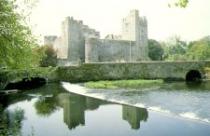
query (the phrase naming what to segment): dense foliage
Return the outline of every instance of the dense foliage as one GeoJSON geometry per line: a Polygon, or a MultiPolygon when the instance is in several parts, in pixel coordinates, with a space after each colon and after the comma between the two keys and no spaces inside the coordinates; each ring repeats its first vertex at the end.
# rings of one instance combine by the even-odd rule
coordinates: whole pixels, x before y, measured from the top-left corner
{"type": "Polygon", "coordinates": [[[176,36],[171,38],[168,41],[164,42],[160,42],[153,40],[149,40],[149,56],[151,59],[152,60],[161,60],[159,59],[162,55],[163,56],[162,60],[171,61],[179,61],[204,60],[210,60],[210,37],[205,37],[197,41],[190,42],[186,42],[180,39],[180,38],[176,36]]]}
{"type": "Polygon", "coordinates": [[[169,6],[170,7],[173,5],[177,6],[175,7],[186,8],[189,2],[189,0],[176,0],[176,2],[171,5],[170,3],[169,6]]]}
{"type": "Polygon", "coordinates": [[[43,46],[38,48],[38,54],[42,54],[41,56],[40,65],[41,67],[56,66],[57,64],[57,54],[52,45],[45,45],[43,46]]]}
{"type": "Polygon", "coordinates": [[[0,67],[20,68],[25,67],[33,67],[37,65],[39,61],[39,55],[38,55],[33,52],[33,48],[37,45],[36,40],[32,34],[29,27],[28,27],[26,22],[25,21],[25,16],[21,13],[18,12],[18,7],[15,0],[0,0],[0,52],[0,67]]]}
{"type": "Polygon", "coordinates": [[[148,54],[150,59],[153,60],[162,60],[162,59],[164,52],[163,47],[162,49],[161,45],[158,41],[151,39],[149,40],[148,41],[149,54],[148,54]]]}
{"type": "Polygon", "coordinates": [[[55,100],[56,99],[52,97],[50,98],[44,98],[40,99],[37,101],[36,101],[34,106],[35,106],[37,114],[41,116],[48,116],[52,114],[56,109],[57,111],[57,105],[55,100]]]}
{"type": "Polygon", "coordinates": [[[170,38],[167,42],[164,42],[162,43],[164,48],[164,59],[167,60],[172,60],[170,61],[177,60],[185,60],[185,55],[188,49],[188,44],[184,41],[182,41],[180,37],[175,36],[175,37],[170,38]]]}
{"type": "Polygon", "coordinates": [[[189,49],[186,54],[186,57],[190,60],[210,60],[210,37],[206,37],[198,41],[193,42],[189,44],[189,49]]]}
{"type": "Polygon", "coordinates": [[[4,111],[0,106],[0,136],[20,136],[21,134],[21,123],[24,118],[24,111],[22,109],[18,108],[15,108],[17,109],[10,111],[11,110],[6,110],[4,111]]]}

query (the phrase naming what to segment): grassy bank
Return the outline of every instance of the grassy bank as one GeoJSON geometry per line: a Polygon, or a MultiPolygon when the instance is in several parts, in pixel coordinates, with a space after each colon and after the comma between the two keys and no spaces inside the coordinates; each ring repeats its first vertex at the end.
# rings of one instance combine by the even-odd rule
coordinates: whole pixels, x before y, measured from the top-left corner
{"type": "Polygon", "coordinates": [[[161,84],[163,83],[163,80],[118,80],[114,81],[105,81],[87,82],[83,85],[85,85],[85,87],[98,89],[109,89],[126,88],[133,88],[148,87],[161,84]]]}

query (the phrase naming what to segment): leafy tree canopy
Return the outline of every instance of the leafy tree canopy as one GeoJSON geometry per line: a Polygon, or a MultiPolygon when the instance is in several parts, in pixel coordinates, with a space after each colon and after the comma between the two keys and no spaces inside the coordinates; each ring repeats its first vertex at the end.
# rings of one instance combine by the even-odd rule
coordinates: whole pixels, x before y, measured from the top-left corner
{"type": "Polygon", "coordinates": [[[185,60],[185,53],[187,52],[188,48],[188,44],[184,41],[182,41],[180,37],[176,36],[172,37],[168,40],[169,41],[163,43],[164,51],[164,59],[167,60],[185,60]]]}
{"type": "Polygon", "coordinates": [[[53,98],[43,98],[38,100],[35,104],[35,106],[37,114],[39,114],[41,116],[46,116],[46,117],[50,115],[56,110],[57,110],[56,100],[52,97],[53,98]]]}
{"type": "Polygon", "coordinates": [[[45,45],[43,46],[38,48],[38,54],[42,54],[42,56],[40,62],[40,66],[44,67],[51,66],[56,66],[57,64],[57,54],[52,45],[45,45]]]}
{"type": "Polygon", "coordinates": [[[158,41],[151,39],[148,41],[149,55],[150,59],[153,60],[162,60],[162,55],[163,57],[164,52],[163,48],[162,48],[160,43],[158,41]]]}
{"type": "Polygon", "coordinates": [[[210,38],[208,37],[206,37],[198,41],[192,42],[188,51],[186,54],[189,59],[192,60],[210,60],[210,38]]]}
{"type": "Polygon", "coordinates": [[[15,0],[0,0],[0,52],[0,67],[5,66],[11,68],[15,68],[32,67],[36,66],[38,61],[36,55],[32,50],[33,47],[37,46],[37,42],[33,35],[32,34],[30,29],[27,25],[26,21],[25,20],[25,16],[21,13],[18,12],[18,5],[17,5],[15,0]]]}
{"type": "Polygon", "coordinates": [[[189,0],[176,0],[173,4],[169,4],[169,7],[173,6],[173,5],[177,7],[184,8],[186,8],[189,2],[189,0]]]}

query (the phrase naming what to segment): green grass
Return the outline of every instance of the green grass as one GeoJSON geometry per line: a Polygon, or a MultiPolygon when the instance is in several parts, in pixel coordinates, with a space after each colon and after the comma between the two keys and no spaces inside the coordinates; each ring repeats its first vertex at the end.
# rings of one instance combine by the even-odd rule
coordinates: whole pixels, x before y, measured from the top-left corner
{"type": "Polygon", "coordinates": [[[92,82],[94,81],[84,83],[85,87],[97,89],[109,89],[126,88],[133,88],[148,87],[161,84],[163,83],[163,80],[118,80],[114,81],[100,81],[92,82]]]}

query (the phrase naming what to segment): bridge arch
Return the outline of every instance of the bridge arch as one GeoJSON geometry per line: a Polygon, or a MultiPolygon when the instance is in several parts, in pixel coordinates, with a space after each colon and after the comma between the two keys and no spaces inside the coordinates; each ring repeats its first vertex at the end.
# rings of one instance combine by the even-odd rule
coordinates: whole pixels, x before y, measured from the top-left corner
{"type": "Polygon", "coordinates": [[[193,82],[200,81],[202,79],[202,75],[200,71],[198,70],[191,70],[187,72],[186,75],[185,80],[188,82],[193,82]]]}
{"type": "Polygon", "coordinates": [[[47,79],[42,77],[32,77],[30,78],[26,77],[28,78],[24,78],[20,81],[14,82],[9,82],[4,89],[6,90],[15,89],[22,89],[20,90],[31,89],[35,88],[45,85],[47,83],[47,79]]]}

